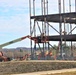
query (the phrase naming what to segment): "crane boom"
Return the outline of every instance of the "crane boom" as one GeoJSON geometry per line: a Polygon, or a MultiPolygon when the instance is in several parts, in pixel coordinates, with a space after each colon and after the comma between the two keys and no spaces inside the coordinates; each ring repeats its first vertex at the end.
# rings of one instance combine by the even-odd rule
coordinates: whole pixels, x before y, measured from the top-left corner
{"type": "Polygon", "coordinates": [[[0,45],[0,49],[1,48],[8,45],[21,41],[27,38],[29,36],[25,36],[11,41],[10,41],[0,45]]]}

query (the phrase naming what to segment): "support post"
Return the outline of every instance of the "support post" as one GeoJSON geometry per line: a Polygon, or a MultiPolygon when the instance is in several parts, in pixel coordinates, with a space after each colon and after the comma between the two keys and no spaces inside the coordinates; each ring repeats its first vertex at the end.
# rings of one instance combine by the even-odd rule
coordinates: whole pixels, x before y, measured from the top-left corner
{"type": "Polygon", "coordinates": [[[76,11],[76,0],[75,1],[75,13],[76,11]]]}
{"type": "Polygon", "coordinates": [[[59,5],[59,9],[60,19],[59,27],[61,40],[60,41],[60,56],[62,60],[63,58],[62,52],[63,54],[62,45],[62,22],[61,9],[61,0],[58,0],[59,4],[57,5],[59,5]]]}
{"type": "MultiPolygon", "coordinates": [[[[30,21],[30,36],[32,36],[32,32],[31,34],[32,31],[31,28],[32,30],[31,21],[31,0],[29,0],[29,9],[30,21]]],[[[30,40],[31,52],[31,59],[33,59],[33,55],[32,57],[33,54],[32,53],[32,40],[30,40]]]]}

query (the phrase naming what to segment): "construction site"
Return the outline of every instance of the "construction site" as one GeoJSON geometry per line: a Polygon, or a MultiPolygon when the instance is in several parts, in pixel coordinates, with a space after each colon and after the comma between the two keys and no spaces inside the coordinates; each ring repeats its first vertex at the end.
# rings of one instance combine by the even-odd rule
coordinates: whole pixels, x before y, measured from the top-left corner
{"type": "MultiPolygon", "coordinates": [[[[51,14],[51,10],[52,11],[50,7],[51,4],[50,4],[49,0],[40,0],[39,9],[36,8],[36,4],[37,4],[36,0],[29,0],[29,6],[30,22],[30,35],[25,36],[11,41],[0,45],[0,47],[2,50],[2,47],[18,42],[23,40],[27,38],[31,39],[30,40],[30,50],[31,48],[30,58],[31,60],[35,60],[37,56],[37,59],[46,60],[50,59],[48,58],[55,60],[57,59],[61,60],[70,59],[74,57],[74,55],[76,55],[74,50],[75,48],[74,46],[76,45],[75,40],[76,42],[76,35],[75,31],[76,25],[75,27],[76,23],[76,0],[74,0],[75,5],[74,3],[73,5],[71,0],[68,0],[68,6],[67,4],[68,8],[68,11],[66,11],[66,4],[67,2],[64,0],[57,0],[57,7],[56,7],[58,11],[56,12],[58,13],[51,14]],[[55,49],[53,45],[52,46],[52,42],[56,42],[56,44],[58,48],[55,49]],[[69,45],[69,50],[68,50],[64,47],[68,47],[65,45],[69,45]],[[51,50],[52,47],[54,51],[51,50]],[[53,58],[49,58],[52,57],[52,54],[53,56],[53,58]],[[72,6],[74,7],[72,10],[72,6]],[[53,54],[54,53],[54,56],[53,54]]],[[[3,59],[4,59],[2,55],[3,55],[1,50],[1,52],[1,55],[3,59]]]]}
{"type": "MultiPolygon", "coordinates": [[[[24,36],[2,44],[0,44],[0,74],[3,75],[11,75],[23,73],[30,73],[26,75],[31,75],[31,71],[32,72],[35,72],[43,71],[43,73],[37,75],[43,75],[41,74],[47,75],[46,74],[49,75],[51,74],[47,72],[44,73],[44,71],[67,69],[69,69],[73,68],[75,72],[76,70],[76,0],[56,0],[56,5],[53,3],[51,3],[51,0],[28,0],[29,6],[29,23],[30,35],[28,35],[29,33],[28,34],[24,36]],[[26,39],[26,38],[30,39],[30,48],[28,49],[24,47],[24,48],[21,47],[10,51],[10,48],[9,50],[5,50],[3,49],[4,47],[26,39]],[[51,8],[54,7],[55,7],[55,9],[51,8]]],[[[58,72],[57,70],[57,73],[59,73],[62,71],[58,72]]],[[[70,69],[69,71],[71,71],[70,69]]],[[[36,74],[38,73],[34,73],[36,74]]]]}
{"type": "Polygon", "coordinates": [[[41,51],[42,59],[46,59],[45,54],[46,51],[46,55],[47,57],[49,51],[52,57],[52,50],[51,52],[50,47],[54,48],[52,44],[52,40],[53,41],[58,43],[58,47],[59,48],[55,49],[57,53],[55,56],[57,58],[58,55],[60,58],[61,59],[65,59],[69,57],[73,57],[73,45],[74,45],[76,40],[75,38],[76,34],[75,31],[76,25],[75,27],[76,23],[76,0],[74,1],[75,5],[74,3],[73,5],[71,0],[68,0],[67,2],[64,0],[57,0],[58,3],[56,9],[57,7],[58,12],[54,14],[52,13],[51,15],[50,11],[52,11],[50,6],[51,4],[50,5],[49,0],[40,0],[40,3],[42,4],[39,5],[40,9],[35,8],[37,7],[36,5],[36,3],[37,5],[36,0],[31,0],[29,1],[30,17],[30,34],[29,38],[31,39],[31,59],[34,59],[36,52],[36,48],[37,48],[41,51]],[[68,43],[70,43],[70,51],[69,49],[68,53],[66,53],[67,51],[63,46],[63,44],[65,44],[65,48],[68,43]],[[68,11],[66,11],[66,4],[68,1],[68,11]],[[72,6],[74,5],[74,7],[72,10],[72,6]],[[32,40],[34,41],[34,46],[32,41],[32,40]],[[66,55],[69,54],[69,56],[66,55]],[[51,31],[53,32],[50,32],[51,31]]]}

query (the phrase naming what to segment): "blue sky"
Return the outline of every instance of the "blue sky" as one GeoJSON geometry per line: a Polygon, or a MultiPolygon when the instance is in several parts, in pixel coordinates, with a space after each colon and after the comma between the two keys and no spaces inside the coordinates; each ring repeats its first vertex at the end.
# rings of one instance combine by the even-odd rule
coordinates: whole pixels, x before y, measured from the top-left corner
{"type": "MultiPolygon", "coordinates": [[[[30,34],[30,30],[29,17],[29,0],[0,0],[0,44],[2,44],[9,41],[19,38],[23,36],[29,35],[30,34]]],[[[15,43],[11,45],[5,47],[5,48],[9,48],[22,47],[30,47],[30,43],[29,39],[26,39],[20,42],[15,43]]],[[[49,8],[50,9],[49,12],[50,13],[58,13],[58,9],[57,2],[59,0],[49,0],[49,8]],[[52,7],[51,9],[50,7],[52,7]]],[[[36,12],[37,15],[40,14],[40,10],[39,5],[41,4],[39,4],[41,0],[36,0],[36,5],[37,11],[36,9],[37,14],[36,12]]],[[[67,0],[66,5],[66,9],[65,9],[67,13],[68,9],[68,5],[67,5],[69,0],[67,0]]],[[[74,11],[74,0],[72,0],[72,9],[73,7],[72,11],[74,11]]]]}
{"type": "MultiPolygon", "coordinates": [[[[28,7],[29,5],[28,0],[0,0],[0,44],[2,44],[9,41],[19,38],[24,36],[29,35],[29,25],[30,27],[29,22],[29,11],[28,7]]],[[[27,48],[27,45],[25,43],[28,41],[26,40],[16,43],[12,44],[13,45],[6,46],[7,48],[12,47],[13,48],[14,47],[23,46],[21,47],[26,46],[27,48]]]]}

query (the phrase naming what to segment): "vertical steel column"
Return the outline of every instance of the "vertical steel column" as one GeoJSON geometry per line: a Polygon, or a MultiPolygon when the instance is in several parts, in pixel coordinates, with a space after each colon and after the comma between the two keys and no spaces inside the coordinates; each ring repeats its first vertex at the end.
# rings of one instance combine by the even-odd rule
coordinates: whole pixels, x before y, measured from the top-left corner
{"type": "MultiPolygon", "coordinates": [[[[69,0],[69,10],[71,14],[71,0],[69,0]]],[[[71,42],[71,49],[70,47],[71,52],[71,56],[73,56],[72,47],[72,40],[71,42]]],[[[72,29],[72,25],[70,23],[70,32],[72,29]]],[[[72,31],[71,34],[72,36],[72,31]]],[[[70,17],[70,19],[71,19],[71,18],[70,17]]]]}
{"type": "Polygon", "coordinates": [[[35,0],[33,0],[33,16],[35,16],[35,0]]]}
{"type": "MultiPolygon", "coordinates": [[[[31,0],[29,0],[29,9],[30,21],[30,36],[32,36],[32,32],[31,34],[32,31],[32,27],[31,20],[31,0]]],[[[33,59],[32,47],[32,40],[30,40],[31,52],[31,59],[33,59]]]]}
{"type": "MultiPolygon", "coordinates": [[[[35,22],[36,22],[34,18],[34,37],[36,37],[36,27],[35,22]]],[[[33,0],[33,14],[35,17],[35,0],[33,0]]],[[[35,58],[35,54],[36,48],[36,43],[34,43],[35,48],[33,50],[33,60],[35,58]]]]}
{"type": "MultiPolygon", "coordinates": [[[[46,36],[46,18],[44,18],[44,36],[46,36]]],[[[44,15],[46,15],[46,0],[44,0],[44,15]]],[[[46,41],[45,43],[42,44],[44,44],[43,53],[45,52],[46,45],[46,41]]],[[[44,58],[45,60],[45,55],[44,58]]]]}
{"type": "MultiPolygon", "coordinates": [[[[43,16],[43,0],[41,0],[41,11],[42,9],[41,13],[43,16]]],[[[44,32],[43,27],[43,21],[42,24],[42,34],[44,32]]]]}
{"type": "Polygon", "coordinates": [[[60,31],[60,38],[61,36],[60,45],[60,55],[62,60],[63,58],[62,52],[63,54],[62,45],[62,22],[61,9],[61,0],[58,0],[59,4],[57,5],[59,5],[59,9],[60,19],[59,27],[60,31]]]}
{"type": "Polygon", "coordinates": [[[71,0],[69,0],[69,10],[71,13],[71,0]]]}
{"type": "MultiPolygon", "coordinates": [[[[47,25],[46,21],[47,22],[46,18],[44,18],[44,30],[45,30],[45,37],[47,35],[49,36],[49,25],[47,25]]],[[[45,2],[44,2],[44,15],[48,15],[48,0],[44,0],[45,2]]],[[[45,42],[45,50],[46,50],[46,48],[49,49],[49,43],[47,43],[45,42]],[[47,47],[48,47],[48,48],[47,47]]]]}
{"type": "MultiPolygon", "coordinates": [[[[65,13],[65,0],[63,0],[63,13],[65,13]]],[[[64,36],[66,31],[65,26],[65,17],[64,19],[64,36]]]]}
{"type": "MultiPolygon", "coordinates": [[[[64,16],[64,33],[63,33],[65,37],[66,33],[66,28],[65,23],[66,21],[64,16]]],[[[63,13],[65,13],[65,0],[63,0],[63,13]]],[[[67,54],[66,51],[66,49],[65,51],[63,46],[63,49],[65,53],[65,56],[67,54]]],[[[64,41],[66,47],[66,38],[64,41]]],[[[65,57],[64,58],[65,60],[65,57]]]]}
{"type": "MultiPolygon", "coordinates": [[[[41,10],[42,15],[47,15],[48,13],[48,0],[41,0],[41,6],[42,12],[41,10]]],[[[44,37],[45,36],[49,34],[49,29],[48,31],[49,27],[48,29],[46,22],[46,18],[44,16],[44,22],[42,22],[42,33],[44,33],[44,37]]],[[[45,41],[43,44],[43,51],[44,53],[47,46],[47,43],[45,41]]]]}
{"type": "MultiPolygon", "coordinates": [[[[41,0],[41,14],[44,15],[44,7],[43,9],[44,5],[44,1],[42,0],[41,0]]],[[[42,21],[42,32],[40,33],[44,33],[44,25],[42,21]]],[[[43,51],[44,49],[44,42],[43,44],[43,51]]],[[[41,52],[43,52],[42,49],[41,52]]]]}
{"type": "MultiPolygon", "coordinates": [[[[31,18],[32,15],[31,15],[33,11],[33,16],[35,16],[35,0],[29,0],[29,7],[30,19],[30,36],[32,36],[33,34],[34,31],[34,35],[35,37],[36,35],[35,31],[36,33],[35,25],[35,19],[34,22],[34,30],[32,30],[32,25],[31,21],[32,23],[31,18]],[[33,5],[33,10],[32,8],[33,5]],[[32,2],[33,2],[33,3],[32,4],[32,2]]],[[[30,40],[31,42],[30,46],[31,44],[31,58],[33,61],[34,57],[34,50],[32,46],[32,40],[30,40]]],[[[34,45],[36,45],[35,43],[34,45]]]]}
{"type": "MultiPolygon", "coordinates": [[[[47,25],[47,36],[49,36],[49,25],[47,25]]],[[[48,0],[47,1],[47,16],[48,14],[48,2],[49,4],[48,0]]],[[[50,50],[49,43],[48,41],[48,50],[50,50]]]]}
{"type": "Polygon", "coordinates": [[[76,11],[76,0],[75,1],[75,13],[76,11]]]}
{"type": "Polygon", "coordinates": [[[63,13],[65,13],[65,0],[63,0],[63,13]]]}
{"type": "MultiPolygon", "coordinates": [[[[65,24],[66,21],[64,17],[64,35],[66,35],[66,30],[65,27],[66,29],[65,24]]],[[[65,0],[63,0],[63,13],[65,13],[65,0]]],[[[66,39],[65,42],[66,44],[66,39]]]]}

